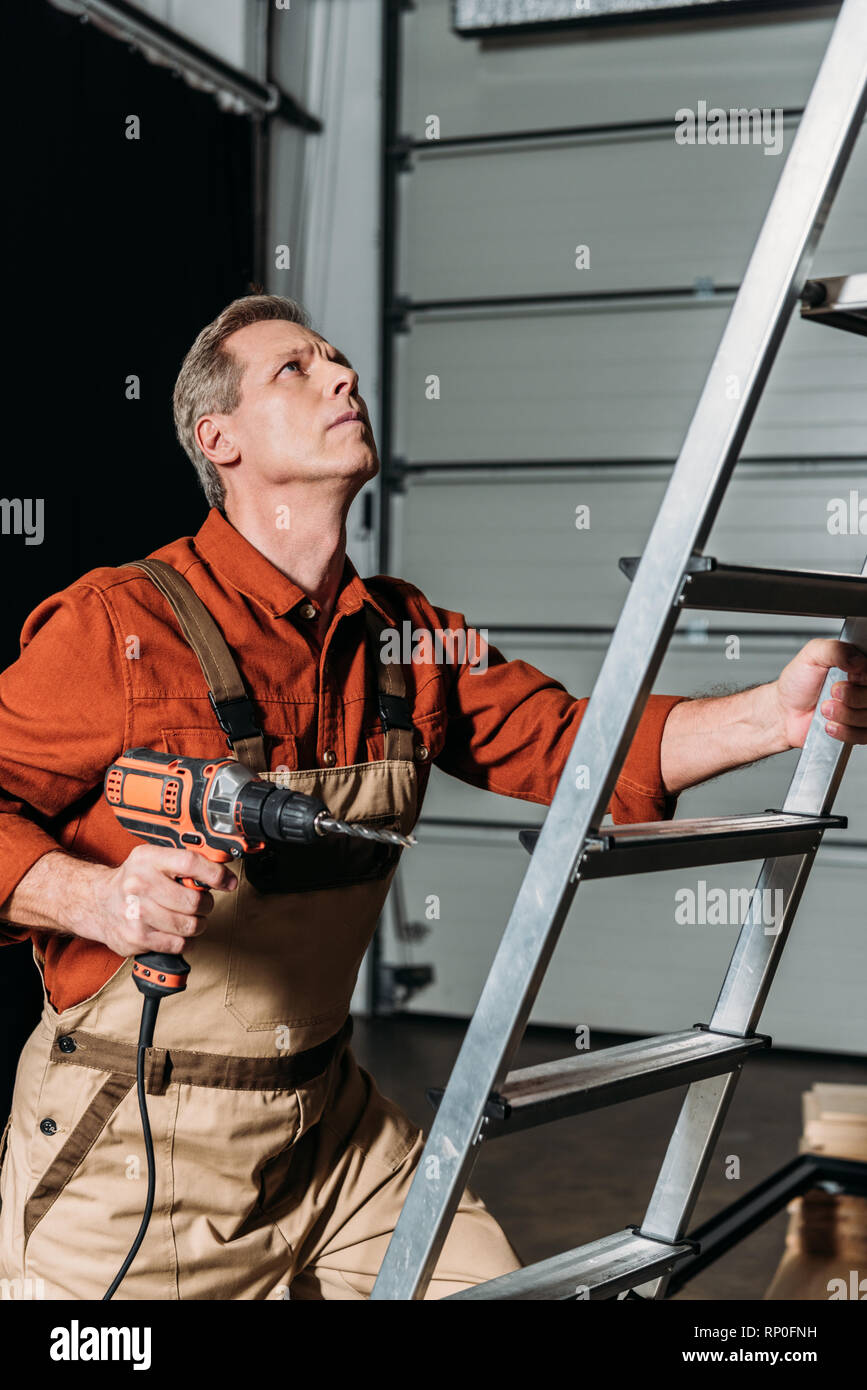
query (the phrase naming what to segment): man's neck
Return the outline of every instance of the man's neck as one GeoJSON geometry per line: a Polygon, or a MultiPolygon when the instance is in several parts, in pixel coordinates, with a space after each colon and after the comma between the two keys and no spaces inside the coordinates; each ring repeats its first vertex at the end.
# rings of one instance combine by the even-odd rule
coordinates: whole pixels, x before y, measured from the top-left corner
{"type": "Polygon", "coordinates": [[[345,563],[346,529],[345,523],[348,506],[332,497],[315,498],[307,488],[302,499],[283,489],[279,501],[272,502],[264,498],[233,500],[227,499],[225,513],[228,521],[249,542],[321,608],[321,617],[316,626],[321,638],[329,627],[345,563]]]}

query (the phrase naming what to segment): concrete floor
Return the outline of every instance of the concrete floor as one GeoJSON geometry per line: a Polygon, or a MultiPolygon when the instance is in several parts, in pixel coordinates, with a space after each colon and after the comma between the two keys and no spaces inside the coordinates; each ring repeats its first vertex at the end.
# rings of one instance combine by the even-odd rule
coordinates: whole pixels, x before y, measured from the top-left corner
{"type": "MultiPolygon", "coordinates": [[[[522,1261],[531,1263],[641,1222],[686,1089],[681,1088],[506,1137],[483,1147],[470,1183],[500,1222],[522,1261]]],[[[815,1081],[867,1084],[867,1062],[861,1059],[780,1050],[752,1057],[743,1070],[691,1224],[693,1229],[796,1156],[802,1128],[801,1096],[815,1081]],[[740,1180],[725,1177],[726,1158],[734,1153],[740,1157],[740,1180]]],[[[400,1015],[381,1019],[355,1018],[354,1048],[359,1062],[373,1074],[381,1090],[399,1103],[416,1123],[428,1128],[433,1113],[425,1097],[426,1086],[445,1085],[467,1025],[460,1021],[400,1015]]],[[[783,1210],[684,1287],[677,1300],[761,1300],[782,1255],[788,1216],[783,1210]]],[[[522,1043],[515,1066],[528,1066],[570,1055],[574,1037],[568,1030],[531,1028],[522,1043]]],[[[630,1040],[625,1037],[599,1034],[595,1042],[602,1047],[630,1040]]]]}

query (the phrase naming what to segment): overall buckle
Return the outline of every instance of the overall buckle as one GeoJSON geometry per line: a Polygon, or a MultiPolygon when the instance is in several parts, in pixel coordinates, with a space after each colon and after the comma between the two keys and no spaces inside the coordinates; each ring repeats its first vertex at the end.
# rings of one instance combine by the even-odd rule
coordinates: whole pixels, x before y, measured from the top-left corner
{"type": "Polygon", "coordinates": [[[384,734],[392,728],[402,729],[412,731],[414,728],[407,699],[403,696],[385,694],[381,690],[378,694],[379,711],[384,734]]]}
{"type": "Polygon", "coordinates": [[[217,702],[212,691],[208,690],[208,697],[222,731],[226,734],[228,743],[232,746],[235,742],[249,738],[261,736],[261,730],[256,722],[254,706],[249,698],[245,696],[217,702]]]}

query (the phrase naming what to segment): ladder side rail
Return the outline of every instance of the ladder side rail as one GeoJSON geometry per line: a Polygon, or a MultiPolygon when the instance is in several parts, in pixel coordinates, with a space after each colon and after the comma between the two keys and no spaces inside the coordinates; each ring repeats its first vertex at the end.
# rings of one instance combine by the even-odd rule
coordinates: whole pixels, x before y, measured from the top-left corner
{"type": "MultiPolygon", "coordinates": [[[[758,881],[750,909],[741,930],[709,1026],[722,1032],[751,1033],[757,1026],[816,852],[794,857],[791,869],[788,858],[766,863],[758,881]],[[779,932],[769,932],[760,909],[766,889],[772,893],[782,888],[785,898],[784,922],[779,932]]],[[[833,667],[827,676],[782,809],[797,812],[809,806],[831,809],[851,753],[851,747],[831,738],[824,730],[825,719],[819,712],[834,683],[845,679],[845,672],[833,667]]],[[[867,618],[849,619],[841,633],[841,641],[853,643],[867,654],[867,618]]]]}
{"type": "MultiPolygon", "coordinates": [[[[759,875],[709,1025],[710,1030],[748,1036],[757,1026],[817,851],[802,854],[765,860],[759,875]],[[783,910],[770,931],[763,910],[764,901],[776,902],[775,893],[782,894],[783,910]]],[[[713,1081],[691,1083],[641,1227],[641,1233],[670,1241],[682,1238],[690,1219],[741,1068],[728,1077],[731,1084],[721,1106],[704,1116],[697,1110],[697,1093],[715,1085],[713,1081]]],[[[820,710],[834,683],[846,674],[833,667],[826,679],[783,805],[786,810],[830,812],[852,749],[827,735],[820,710]]],[[[867,652],[867,618],[848,619],[840,637],[867,652]]],[[[635,1290],[645,1296],[659,1297],[667,1285],[667,1275],[654,1282],[652,1295],[647,1285],[635,1290]]],[[[867,559],[862,572],[867,574],[867,559]]]]}
{"type": "Polygon", "coordinates": [[[475,1160],[487,1096],[505,1078],[575,891],[575,872],[588,831],[601,821],[677,617],[676,605],[689,557],[705,542],[789,318],[809,272],[813,254],[867,106],[867,0],[844,0],[819,72],[640,563],[474,1015],[470,1024],[371,1296],[374,1300],[422,1298],[475,1160]],[[573,768],[588,767],[590,788],[577,787],[573,768]],[[734,374],[740,392],[727,389],[734,374]]]}
{"type": "MultiPolygon", "coordinates": [[[[642,1234],[670,1241],[687,1229],[742,1069],[740,1065],[728,1075],[689,1085],[640,1229],[642,1234]]],[[[785,942],[816,852],[815,848],[805,854],[773,858],[764,862],[732,958],[731,971],[742,941],[753,931],[765,932],[766,925],[762,920],[763,891],[782,892],[784,905],[780,921],[773,923],[779,934],[773,939],[785,942]]],[[[661,1298],[667,1287],[667,1276],[663,1275],[651,1285],[636,1286],[635,1292],[645,1298],[661,1298]]],[[[722,1030],[716,1010],[708,1026],[712,1030],[722,1030]]],[[[779,951],[774,957],[775,965],[779,960],[779,951]]]]}

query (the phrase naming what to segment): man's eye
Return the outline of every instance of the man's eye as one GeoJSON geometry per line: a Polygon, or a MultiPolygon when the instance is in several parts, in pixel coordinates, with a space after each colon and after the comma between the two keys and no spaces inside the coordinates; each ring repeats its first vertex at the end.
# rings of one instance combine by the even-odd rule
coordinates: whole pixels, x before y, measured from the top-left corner
{"type": "Polygon", "coordinates": [[[291,359],[285,363],[281,369],[281,371],[286,369],[288,367],[293,367],[300,368],[300,362],[296,359],[291,359]]]}

